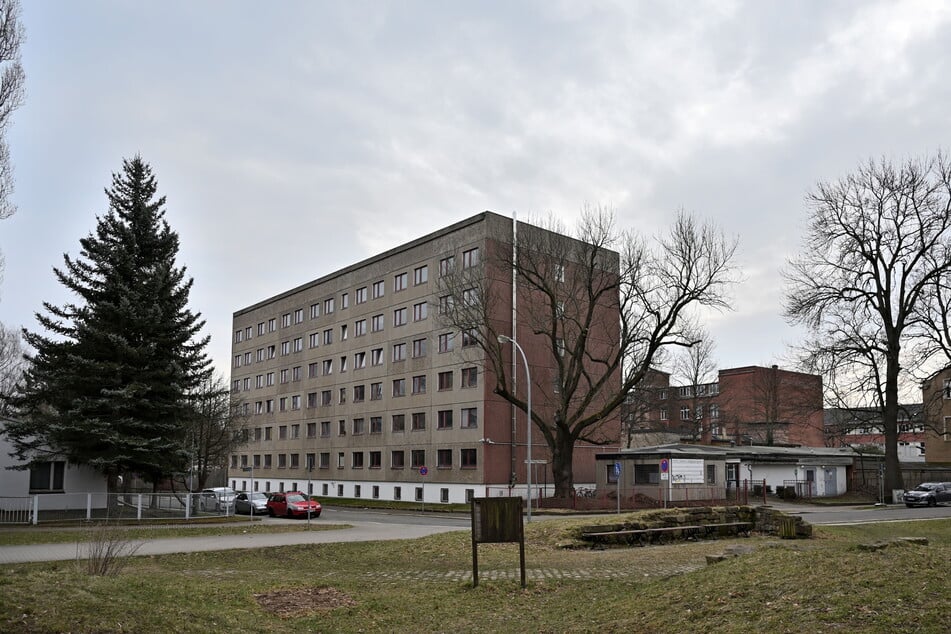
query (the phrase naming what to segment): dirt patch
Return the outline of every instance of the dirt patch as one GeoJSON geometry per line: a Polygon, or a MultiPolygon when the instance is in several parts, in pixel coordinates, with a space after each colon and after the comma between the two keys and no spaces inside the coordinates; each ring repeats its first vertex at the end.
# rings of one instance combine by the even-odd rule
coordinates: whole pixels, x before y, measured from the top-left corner
{"type": "Polygon", "coordinates": [[[331,587],[320,588],[302,588],[279,590],[253,595],[257,602],[264,610],[283,618],[301,617],[316,612],[332,610],[341,607],[348,607],[355,606],[356,602],[348,595],[331,587]]]}

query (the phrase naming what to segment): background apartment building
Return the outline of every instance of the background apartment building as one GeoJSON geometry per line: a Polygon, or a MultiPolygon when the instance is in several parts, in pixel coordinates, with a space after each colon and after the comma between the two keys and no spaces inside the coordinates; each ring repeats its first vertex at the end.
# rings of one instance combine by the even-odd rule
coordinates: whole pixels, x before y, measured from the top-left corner
{"type": "Polygon", "coordinates": [[[922,384],[925,434],[924,441],[926,462],[933,463],[951,464],[951,367],[947,367],[936,373],[922,384]]]}
{"type": "MultiPolygon", "coordinates": [[[[228,480],[234,488],[264,491],[305,490],[320,496],[437,502],[464,502],[472,496],[497,495],[519,489],[525,481],[526,433],[522,414],[515,425],[511,405],[493,393],[497,378],[485,362],[483,351],[464,333],[445,328],[437,317],[449,302],[466,300],[449,293],[440,278],[467,269],[492,295],[491,317],[500,332],[512,333],[512,301],[531,303],[531,293],[513,301],[511,272],[500,269],[493,254],[512,249],[513,220],[486,212],[238,311],[233,316],[232,391],[247,417],[248,443],[231,456],[228,480]]],[[[549,372],[528,328],[519,324],[514,334],[528,357],[533,376],[549,372]]],[[[594,446],[576,450],[575,469],[577,482],[594,482],[594,446]]],[[[546,447],[533,442],[533,480],[537,486],[546,482],[546,447]]],[[[546,406],[544,389],[534,394],[538,408],[546,406]]]]}
{"type": "Polygon", "coordinates": [[[717,381],[693,385],[670,385],[670,374],[657,370],[647,377],[644,387],[636,391],[628,401],[625,420],[631,431],[629,446],[644,446],[679,441],[708,444],[799,446],[824,447],[822,384],[821,376],[780,369],[776,367],[748,366],[719,370],[717,381]]]}

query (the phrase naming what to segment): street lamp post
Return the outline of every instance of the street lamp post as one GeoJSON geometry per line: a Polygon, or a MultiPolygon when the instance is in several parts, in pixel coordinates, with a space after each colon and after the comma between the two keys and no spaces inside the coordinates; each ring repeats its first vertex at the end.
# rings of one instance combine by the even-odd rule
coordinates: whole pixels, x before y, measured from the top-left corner
{"type": "Polygon", "coordinates": [[[511,343],[521,356],[524,366],[526,375],[527,395],[527,447],[526,476],[528,505],[527,516],[527,522],[531,522],[532,504],[532,416],[531,379],[529,367],[525,353],[519,344],[513,339],[505,335],[498,335],[498,343],[511,343]]]}

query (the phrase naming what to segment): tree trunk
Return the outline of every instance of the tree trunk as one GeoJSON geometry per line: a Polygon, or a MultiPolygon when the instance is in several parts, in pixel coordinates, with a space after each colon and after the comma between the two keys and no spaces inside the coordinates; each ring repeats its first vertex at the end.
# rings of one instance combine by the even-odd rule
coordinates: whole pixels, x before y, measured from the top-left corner
{"type": "Polygon", "coordinates": [[[886,499],[891,495],[891,491],[904,488],[898,453],[898,381],[899,367],[898,352],[894,351],[888,355],[886,363],[885,400],[883,415],[883,426],[885,445],[885,476],[884,487],[886,499]]]}
{"type": "Polygon", "coordinates": [[[560,433],[556,435],[552,456],[552,471],[555,489],[554,493],[555,497],[566,498],[574,494],[573,469],[573,454],[575,439],[570,436],[560,433]]]}

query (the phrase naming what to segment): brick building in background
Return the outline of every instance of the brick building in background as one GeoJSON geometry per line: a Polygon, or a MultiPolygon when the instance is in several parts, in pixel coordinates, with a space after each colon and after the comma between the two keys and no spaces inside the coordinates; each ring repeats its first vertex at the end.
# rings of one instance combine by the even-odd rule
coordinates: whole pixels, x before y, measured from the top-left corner
{"type": "Polygon", "coordinates": [[[924,441],[926,462],[951,464],[951,367],[947,367],[934,374],[922,384],[922,391],[924,414],[924,426],[925,430],[924,441]]]}
{"type": "MultiPolygon", "coordinates": [[[[228,479],[233,488],[266,491],[305,489],[320,496],[459,503],[480,496],[524,491],[526,447],[525,416],[495,394],[496,378],[482,351],[465,333],[443,327],[437,316],[451,302],[469,301],[463,292],[456,298],[440,280],[465,269],[492,298],[489,317],[496,332],[514,335],[526,353],[533,381],[533,409],[544,413],[552,382],[553,364],[546,356],[545,343],[522,319],[513,333],[513,296],[521,313],[531,313],[539,296],[524,292],[513,293],[511,270],[502,266],[499,254],[512,251],[513,220],[487,211],[438,231],[233,313],[232,392],[247,415],[248,443],[231,456],[228,479]]],[[[595,446],[578,445],[574,462],[575,482],[595,482],[595,446]]],[[[532,479],[537,487],[551,481],[547,464],[537,464],[532,479]]],[[[532,462],[546,462],[549,453],[536,432],[532,462]]],[[[606,423],[607,436],[620,436],[620,417],[606,423]]],[[[618,334],[607,328],[599,335],[606,345],[616,345],[618,334]]],[[[518,233],[544,230],[518,222],[518,233]]],[[[616,316],[605,322],[620,324],[616,316]]]]}
{"type": "Polygon", "coordinates": [[[771,367],[747,366],[720,370],[717,381],[695,385],[671,386],[669,373],[655,371],[647,380],[644,387],[629,398],[622,416],[628,429],[629,446],[644,446],[677,441],[706,444],[799,446],[824,447],[822,381],[820,376],[771,367]]]}

